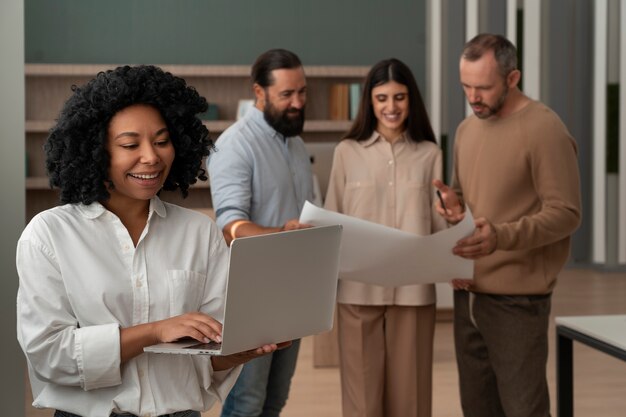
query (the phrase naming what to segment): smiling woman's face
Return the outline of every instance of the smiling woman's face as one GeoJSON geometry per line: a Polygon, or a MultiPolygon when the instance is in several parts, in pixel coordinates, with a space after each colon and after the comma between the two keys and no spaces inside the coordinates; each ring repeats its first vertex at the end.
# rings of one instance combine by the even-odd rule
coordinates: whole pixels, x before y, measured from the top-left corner
{"type": "Polygon", "coordinates": [[[147,201],[156,195],[163,185],[176,155],[166,124],[160,114],[154,107],[139,104],[127,107],[115,114],[111,120],[108,127],[107,150],[110,155],[109,177],[115,188],[110,190],[111,198],[108,203],[123,202],[130,203],[134,200],[147,201]]]}
{"type": "Polygon", "coordinates": [[[377,125],[376,130],[388,139],[393,139],[404,131],[405,127],[405,123],[409,113],[409,96],[407,87],[394,81],[390,81],[373,88],[371,93],[373,110],[375,116],[377,120],[377,125]]]}

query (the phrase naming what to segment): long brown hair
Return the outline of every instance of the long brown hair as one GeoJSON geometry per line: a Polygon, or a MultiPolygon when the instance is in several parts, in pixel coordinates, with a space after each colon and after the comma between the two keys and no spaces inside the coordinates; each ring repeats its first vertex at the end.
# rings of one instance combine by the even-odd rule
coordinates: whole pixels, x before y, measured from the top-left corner
{"type": "Polygon", "coordinates": [[[379,62],[372,67],[366,77],[363,88],[358,114],[351,127],[342,139],[366,140],[371,137],[377,125],[377,120],[374,114],[372,102],[372,89],[390,81],[394,81],[407,87],[409,95],[409,112],[406,122],[406,127],[410,140],[417,142],[425,140],[436,143],[435,137],[418,87],[412,72],[404,63],[397,59],[391,58],[379,62]]]}

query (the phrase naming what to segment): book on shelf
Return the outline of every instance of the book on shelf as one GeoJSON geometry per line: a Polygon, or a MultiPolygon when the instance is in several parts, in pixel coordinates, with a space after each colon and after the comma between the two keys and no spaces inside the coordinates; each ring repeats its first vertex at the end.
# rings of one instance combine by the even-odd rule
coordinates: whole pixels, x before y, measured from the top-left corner
{"type": "Polygon", "coordinates": [[[329,119],[334,120],[354,120],[358,113],[361,95],[361,87],[360,83],[335,83],[330,86],[329,99],[329,119]]]}
{"type": "Polygon", "coordinates": [[[330,85],[329,98],[329,120],[348,120],[349,116],[349,83],[335,83],[330,85]]]}
{"type": "Polygon", "coordinates": [[[351,83],[349,86],[349,96],[350,120],[356,119],[358,112],[360,103],[361,93],[361,83],[351,83]]]}

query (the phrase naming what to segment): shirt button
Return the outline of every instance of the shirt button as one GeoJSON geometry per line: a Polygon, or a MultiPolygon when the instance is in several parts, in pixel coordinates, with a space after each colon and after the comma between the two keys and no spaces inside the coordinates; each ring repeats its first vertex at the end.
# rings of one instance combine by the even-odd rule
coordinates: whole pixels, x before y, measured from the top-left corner
{"type": "Polygon", "coordinates": [[[389,165],[393,165],[394,163],[394,161],[393,160],[389,160],[388,163],[389,165]]]}
{"type": "Polygon", "coordinates": [[[143,378],[144,376],[144,374],[142,370],[138,370],[138,374],[139,378],[143,378]]]}
{"type": "Polygon", "coordinates": [[[128,251],[130,248],[131,247],[127,244],[124,244],[123,246],[123,250],[128,251]]]}
{"type": "Polygon", "coordinates": [[[136,282],[136,287],[138,288],[142,287],[142,281],[139,279],[137,279],[136,282]]]}
{"type": "Polygon", "coordinates": [[[393,182],[391,180],[389,183],[389,186],[393,186],[393,182]]]}

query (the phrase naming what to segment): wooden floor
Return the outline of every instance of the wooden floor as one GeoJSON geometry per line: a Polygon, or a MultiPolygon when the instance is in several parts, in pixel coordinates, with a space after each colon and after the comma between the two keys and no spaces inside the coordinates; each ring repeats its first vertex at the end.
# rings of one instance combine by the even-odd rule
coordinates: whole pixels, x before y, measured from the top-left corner
{"type": "MultiPolygon", "coordinates": [[[[554,316],[598,314],[626,314],[626,273],[602,273],[588,270],[568,269],[562,273],[554,293],[550,334],[550,353],[548,367],[548,378],[552,402],[552,415],[556,417],[555,406],[555,347],[554,316]]],[[[574,342],[575,417],[626,417],[626,363],[574,342]]],[[[297,370],[293,380],[289,400],[282,417],[341,417],[339,377],[337,368],[312,368],[312,340],[306,337],[302,343],[297,370]]],[[[451,322],[438,322],[436,326],[435,341],[433,395],[433,417],[462,417],[459,401],[451,322]]],[[[27,417],[48,417],[52,415],[49,411],[35,410],[30,405],[30,390],[27,394],[27,417]]],[[[217,406],[202,415],[204,417],[217,417],[221,407],[217,406]]]]}

